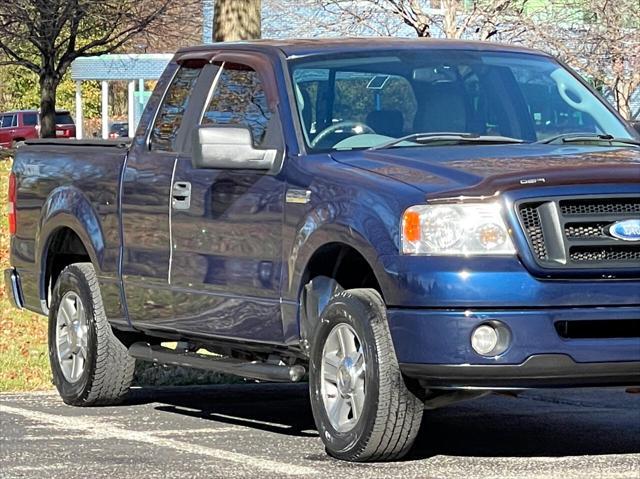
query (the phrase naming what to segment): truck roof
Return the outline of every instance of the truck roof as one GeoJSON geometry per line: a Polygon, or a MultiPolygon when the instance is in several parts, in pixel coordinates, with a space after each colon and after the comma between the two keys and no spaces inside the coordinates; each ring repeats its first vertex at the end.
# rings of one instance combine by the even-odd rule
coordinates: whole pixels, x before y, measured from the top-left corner
{"type": "Polygon", "coordinates": [[[345,38],[322,38],[275,40],[271,39],[217,43],[184,48],[179,50],[178,53],[216,51],[222,49],[238,49],[260,51],[267,53],[281,52],[287,57],[296,57],[330,53],[390,49],[407,49],[426,46],[431,48],[440,49],[517,52],[541,55],[548,55],[540,51],[514,45],[506,45],[494,42],[472,41],[426,38],[370,37],[349,37],[345,38]]]}

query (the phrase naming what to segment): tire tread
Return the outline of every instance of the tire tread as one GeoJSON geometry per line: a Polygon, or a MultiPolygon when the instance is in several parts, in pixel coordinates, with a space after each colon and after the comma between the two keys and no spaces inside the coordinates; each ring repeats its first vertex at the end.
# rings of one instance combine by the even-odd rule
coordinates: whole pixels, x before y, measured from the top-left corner
{"type": "Polygon", "coordinates": [[[407,389],[399,367],[386,316],[386,307],[379,293],[372,289],[352,289],[337,293],[336,299],[356,298],[362,307],[362,317],[369,321],[375,337],[379,368],[379,388],[377,413],[368,437],[364,437],[357,448],[338,456],[343,459],[356,462],[397,460],[407,454],[416,439],[421,423],[424,407],[423,402],[407,389]]]}
{"type": "Polygon", "coordinates": [[[91,263],[75,263],[65,268],[60,275],[74,274],[83,278],[90,292],[96,336],[95,363],[86,387],[83,393],[76,398],[66,398],[65,402],[77,406],[101,406],[119,404],[127,394],[133,378],[135,367],[135,359],[130,356],[127,349],[114,334],[106,316],[98,281],[95,271],[91,263]]]}

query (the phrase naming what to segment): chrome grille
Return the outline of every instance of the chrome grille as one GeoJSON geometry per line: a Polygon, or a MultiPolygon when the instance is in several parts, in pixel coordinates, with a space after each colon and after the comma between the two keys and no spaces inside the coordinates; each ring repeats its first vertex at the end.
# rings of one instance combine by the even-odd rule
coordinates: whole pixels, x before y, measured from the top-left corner
{"type": "Polygon", "coordinates": [[[571,239],[595,239],[599,238],[604,239],[608,239],[609,237],[605,232],[604,228],[609,224],[596,221],[595,223],[571,223],[565,224],[564,230],[567,237],[571,239]]]}
{"type": "Polygon", "coordinates": [[[571,247],[570,252],[570,257],[572,261],[577,262],[587,261],[588,262],[612,262],[616,261],[635,262],[640,262],[640,247],[631,246],[627,247],[621,246],[613,246],[600,248],[596,247],[582,247],[571,247]]]}
{"type": "Polygon", "coordinates": [[[520,213],[521,220],[535,254],[540,259],[547,260],[547,254],[540,220],[540,216],[536,207],[533,205],[521,208],[520,213]]]}
{"type": "Polygon", "coordinates": [[[560,200],[560,212],[565,216],[598,215],[620,214],[625,215],[640,214],[640,198],[610,198],[606,199],[582,199],[560,200]]]}
{"type": "Polygon", "coordinates": [[[612,197],[548,198],[520,201],[516,206],[519,219],[536,262],[543,268],[556,269],[592,269],[601,274],[602,270],[635,269],[640,270],[640,244],[615,238],[608,233],[609,225],[627,219],[640,219],[640,196],[614,196],[612,197]]]}

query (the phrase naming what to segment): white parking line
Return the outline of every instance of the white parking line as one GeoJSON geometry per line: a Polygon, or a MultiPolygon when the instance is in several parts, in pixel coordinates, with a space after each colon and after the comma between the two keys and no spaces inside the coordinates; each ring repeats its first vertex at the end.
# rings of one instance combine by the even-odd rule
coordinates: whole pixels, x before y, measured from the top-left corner
{"type": "Polygon", "coordinates": [[[165,436],[202,434],[206,433],[211,434],[231,432],[236,432],[242,430],[246,430],[250,428],[235,426],[228,426],[230,427],[208,428],[196,428],[190,429],[186,428],[182,429],[169,429],[146,431],[150,434],[158,436],[165,436]]]}
{"type": "Polygon", "coordinates": [[[40,472],[50,470],[58,470],[67,468],[69,466],[66,464],[47,464],[49,465],[29,466],[14,466],[10,467],[11,472],[40,472]]]}
{"type": "Polygon", "coordinates": [[[63,435],[55,436],[57,435],[37,436],[25,435],[16,440],[21,441],[59,441],[80,440],[84,440],[88,436],[73,436],[63,435]]]}
{"type": "Polygon", "coordinates": [[[61,416],[43,412],[3,405],[0,404],[0,413],[16,415],[35,421],[59,428],[81,432],[100,439],[113,438],[149,444],[160,447],[165,447],[191,454],[210,457],[225,461],[233,462],[283,475],[306,476],[316,474],[316,470],[308,467],[258,458],[238,453],[192,444],[178,440],[155,436],[153,433],[142,431],[134,431],[115,426],[106,422],[87,417],[81,417],[61,416]]]}

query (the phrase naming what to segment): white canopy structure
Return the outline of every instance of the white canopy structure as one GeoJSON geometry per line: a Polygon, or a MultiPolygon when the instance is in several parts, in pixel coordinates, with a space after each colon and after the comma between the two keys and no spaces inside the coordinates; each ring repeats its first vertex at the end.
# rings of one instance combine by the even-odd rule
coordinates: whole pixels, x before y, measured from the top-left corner
{"type": "Polygon", "coordinates": [[[108,109],[110,81],[128,81],[128,130],[131,136],[135,130],[139,118],[146,101],[144,81],[158,79],[171,59],[173,55],[169,54],[111,54],[92,57],[84,57],[76,59],[71,66],[71,77],[76,83],[76,137],[79,139],[83,138],[83,117],[82,82],[91,80],[96,81],[101,81],[102,86],[101,107],[102,138],[107,139],[109,135],[109,120],[108,109]],[[136,93],[136,83],[138,83],[138,90],[136,93]]]}

